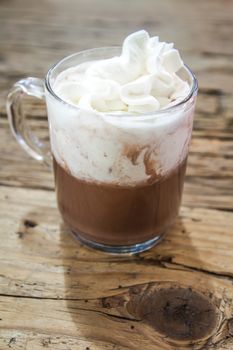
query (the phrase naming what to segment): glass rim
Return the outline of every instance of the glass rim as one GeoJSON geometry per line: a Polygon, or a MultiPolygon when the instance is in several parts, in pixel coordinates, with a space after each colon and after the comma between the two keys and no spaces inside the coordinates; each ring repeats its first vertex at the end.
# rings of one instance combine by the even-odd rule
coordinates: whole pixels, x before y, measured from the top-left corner
{"type": "MultiPolygon", "coordinates": [[[[167,108],[162,109],[138,114],[133,114],[126,113],[116,114],[109,112],[101,112],[97,110],[95,112],[102,115],[107,116],[114,117],[118,119],[123,117],[131,120],[133,118],[140,120],[146,117],[154,117],[166,114],[171,112],[175,110],[179,107],[182,106],[192,98],[197,93],[198,89],[198,82],[195,75],[189,67],[188,65],[184,64],[184,66],[191,78],[192,83],[190,89],[189,94],[182,99],[182,100],[175,104],[167,108]]],[[[63,104],[68,106],[70,108],[80,111],[81,109],[80,107],[73,104],[67,102],[57,95],[54,91],[52,87],[50,82],[51,76],[55,69],[67,60],[80,55],[80,56],[88,53],[92,53],[97,51],[101,51],[121,49],[121,46],[103,46],[105,47],[100,47],[89,49],[82,50],[67,56],[56,62],[48,71],[45,78],[45,86],[50,94],[57,100],[63,104]]]]}

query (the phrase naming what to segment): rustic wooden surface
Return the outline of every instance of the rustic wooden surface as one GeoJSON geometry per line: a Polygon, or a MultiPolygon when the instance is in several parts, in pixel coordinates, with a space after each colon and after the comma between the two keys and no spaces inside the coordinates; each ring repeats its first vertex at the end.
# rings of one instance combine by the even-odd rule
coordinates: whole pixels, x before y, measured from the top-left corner
{"type": "MultiPolygon", "coordinates": [[[[0,233],[0,349],[107,350],[132,349],[136,350],[207,349],[233,349],[233,126],[233,44],[233,0],[146,0],[142,1],[136,0],[39,0],[0,0],[0,233]],[[28,157],[18,146],[11,136],[7,123],[4,104],[7,91],[16,80],[28,75],[42,77],[53,62],[70,53],[92,47],[119,44],[127,34],[142,27],[154,34],[159,34],[162,39],[175,42],[185,60],[195,71],[199,81],[200,89],[181,212],[179,218],[167,237],[160,245],[145,253],[132,257],[111,256],[85,248],[72,238],[63,226],[56,208],[53,177],[49,170],[28,157]]],[[[43,139],[48,139],[47,124],[44,105],[29,98],[24,104],[32,127],[43,139]]]]}

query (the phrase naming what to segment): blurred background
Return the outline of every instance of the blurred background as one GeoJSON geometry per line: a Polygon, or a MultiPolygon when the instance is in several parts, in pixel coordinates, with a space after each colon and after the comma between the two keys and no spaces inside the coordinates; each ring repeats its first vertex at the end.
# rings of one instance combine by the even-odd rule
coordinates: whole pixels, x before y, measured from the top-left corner
{"type": "Polygon", "coordinates": [[[232,22],[233,4],[232,0],[146,0],[142,1],[134,0],[44,0],[37,1],[29,0],[0,0],[0,19],[1,27],[0,34],[1,54],[0,61],[1,73],[19,75],[36,74],[42,77],[51,65],[65,55],[84,49],[100,46],[121,44],[123,39],[130,33],[139,29],[146,29],[152,35],[159,35],[163,41],[174,42],[187,63],[197,72],[201,87],[222,88],[220,69],[228,63],[233,53],[232,32],[232,22]],[[212,69],[206,70],[211,65],[212,69]]]}

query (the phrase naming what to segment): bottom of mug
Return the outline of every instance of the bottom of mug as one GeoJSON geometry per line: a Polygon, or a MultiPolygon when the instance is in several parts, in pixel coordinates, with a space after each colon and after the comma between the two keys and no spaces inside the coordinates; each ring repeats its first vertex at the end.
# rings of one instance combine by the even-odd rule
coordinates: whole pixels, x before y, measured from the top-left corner
{"type": "Polygon", "coordinates": [[[139,243],[131,245],[123,245],[119,246],[115,245],[107,245],[88,240],[82,235],[72,230],[73,235],[82,243],[87,246],[91,248],[99,250],[107,253],[116,254],[136,254],[150,249],[154,246],[158,244],[160,242],[164,235],[162,234],[155,237],[149,240],[139,243]]]}

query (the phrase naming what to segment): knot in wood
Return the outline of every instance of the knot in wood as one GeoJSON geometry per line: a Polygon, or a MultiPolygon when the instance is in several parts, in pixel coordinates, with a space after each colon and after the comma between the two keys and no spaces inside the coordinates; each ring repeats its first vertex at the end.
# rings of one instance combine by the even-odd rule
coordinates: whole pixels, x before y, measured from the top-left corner
{"type": "Polygon", "coordinates": [[[143,292],[136,295],[132,292],[131,298],[127,305],[128,312],[132,314],[135,318],[139,319],[148,324],[164,337],[169,338],[173,341],[190,342],[194,342],[207,339],[213,334],[218,327],[220,319],[220,314],[217,308],[212,301],[202,294],[192,290],[191,288],[178,287],[162,288],[159,289],[155,286],[151,286],[143,292]]]}

